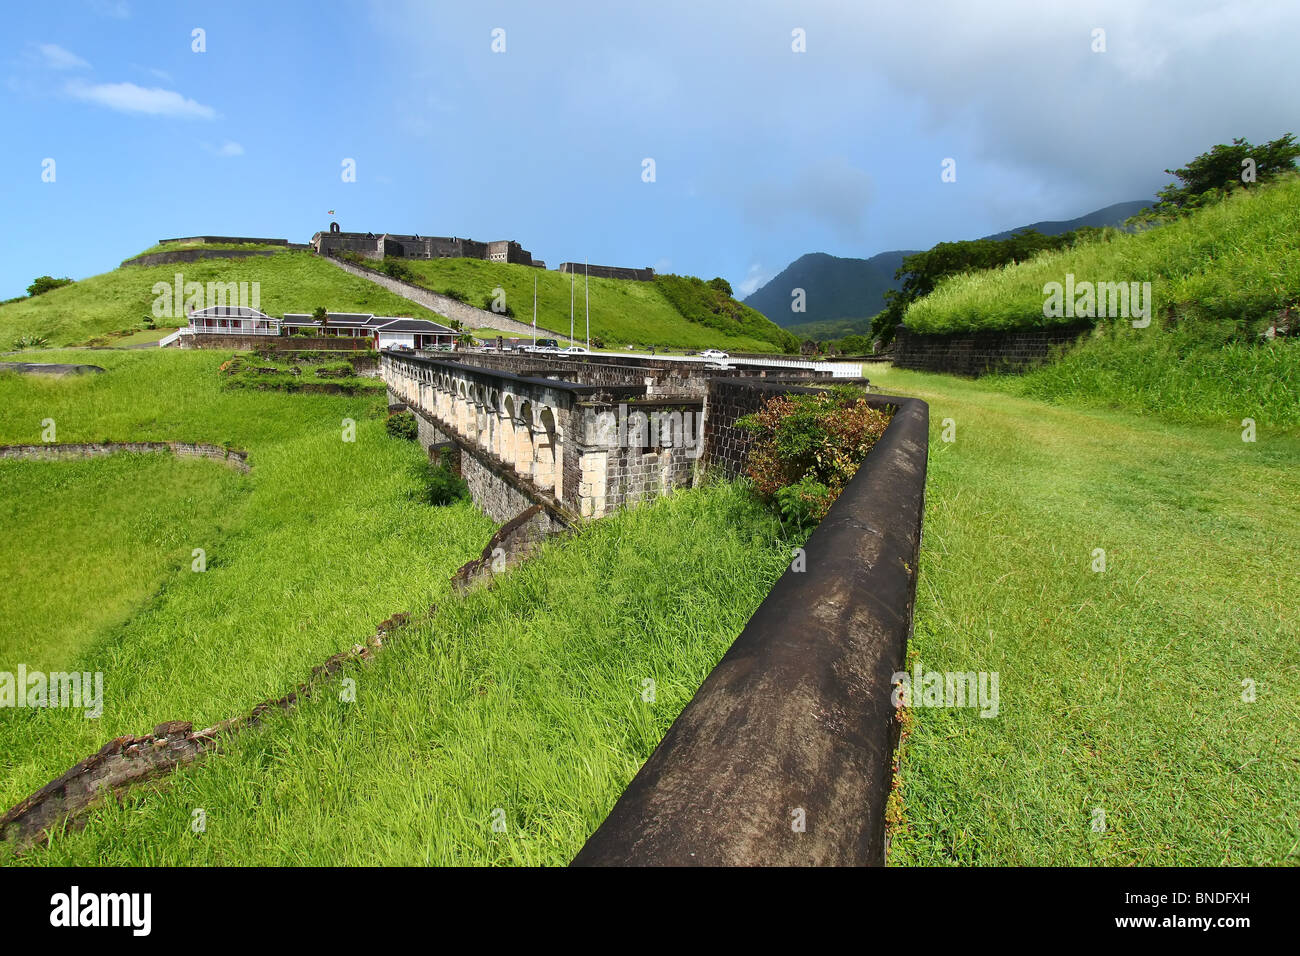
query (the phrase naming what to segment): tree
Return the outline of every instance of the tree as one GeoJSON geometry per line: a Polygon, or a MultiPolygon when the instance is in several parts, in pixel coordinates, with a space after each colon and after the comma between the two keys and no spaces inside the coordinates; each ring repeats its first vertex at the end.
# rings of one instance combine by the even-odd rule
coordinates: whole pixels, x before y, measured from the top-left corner
{"type": "Polygon", "coordinates": [[[34,281],[27,289],[28,295],[34,297],[56,288],[70,284],[74,281],[67,277],[61,278],[55,278],[48,275],[37,277],[34,281]]]}
{"type": "Polygon", "coordinates": [[[1220,144],[1194,158],[1185,167],[1164,170],[1178,179],[1180,183],[1171,183],[1157,193],[1158,202],[1153,211],[1156,217],[1167,217],[1185,212],[1221,198],[1236,189],[1270,181],[1281,175],[1295,170],[1300,148],[1293,134],[1289,133],[1257,147],[1243,138],[1234,138],[1231,146],[1220,144]]]}
{"type": "Polygon", "coordinates": [[[328,326],[328,313],[324,306],[318,306],[313,311],[312,316],[314,320],[320,323],[320,331],[323,336],[328,326]]]}

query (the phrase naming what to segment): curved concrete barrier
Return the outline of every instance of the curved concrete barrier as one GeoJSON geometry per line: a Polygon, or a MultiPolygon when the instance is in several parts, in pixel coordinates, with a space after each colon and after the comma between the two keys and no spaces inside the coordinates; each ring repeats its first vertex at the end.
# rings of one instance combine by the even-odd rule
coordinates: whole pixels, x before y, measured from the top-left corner
{"type": "Polygon", "coordinates": [[[928,407],[918,400],[871,395],[871,405],[896,407],[891,424],[805,545],[806,570],[787,570],[576,858],[573,865],[876,865],[884,863],[885,814],[898,728],[891,699],[893,673],[902,669],[912,625],[928,451],[928,407]]]}

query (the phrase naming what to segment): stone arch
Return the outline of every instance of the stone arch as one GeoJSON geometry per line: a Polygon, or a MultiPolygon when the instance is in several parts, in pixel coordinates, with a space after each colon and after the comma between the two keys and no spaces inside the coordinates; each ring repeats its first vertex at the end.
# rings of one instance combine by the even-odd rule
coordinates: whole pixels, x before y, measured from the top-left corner
{"type": "Polygon", "coordinates": [[[517,407],[515,422],[515,440],[514,463],[517,474],[530,479],[533,477],[535,453],[534,449],[533,426],[534,409],[531,401],[524,398],[517,407]]]}
{"type": "Polygon", "coordinates": [[[329,232],[332,234],[338,234],[340,231],[339,223],[335,222],[331,222],[329,225],[329,232]]]}
{"type": "Polygon", "coordinates": [[[516,404],[514,396],[509,393],[503,393],[501,404],[500,425],[497,454],[507,464],[513,465],[515,461],[516,441],[515,437],[516,427],[516,404]]]}
{"type": "Polygon", "coordinates": [[[535,450],[536,461],[535,468],[535,481],[540,488],[552,491],[558,499],[562,495],[562,458],[560,450],[560,436],[557,420],[553,409],[548,406],[542,406],[537,417],[538,425],[538,439],[535,450]]]}

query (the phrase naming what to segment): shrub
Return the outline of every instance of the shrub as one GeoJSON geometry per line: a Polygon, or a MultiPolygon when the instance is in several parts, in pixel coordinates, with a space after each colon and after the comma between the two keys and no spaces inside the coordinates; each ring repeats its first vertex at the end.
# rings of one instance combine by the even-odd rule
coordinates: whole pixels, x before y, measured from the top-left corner
{"type": "Polygon", "coordinates": [[[29,296],[34,297],[56,288],[72,284],[73,280],[69,278],[56,278],[46,275],[36,278],[27,290],[29,296]]]}
{"type": "Polygon", "coordinates": [[[774,506],[788,519],[804,526],[821,520],[889,423],[889,414],[867,404],[861,392],[851,386],[838,386],[825,393],[775,396],[758,412],[737,420],[737,425],[757,433],[746,463],[746,472],[761,499],[774,506]]]}
{"type": "Polygon", "coordinates": [[[390,415],[386,422],[386,428],[389,435],[393,437],[413,441],[417,439],[418,427],[415,415],[408,410],[390,415]]]}
{"type": "Polygon", "coordinates": [[[43,348],[49,345],[48,340],[45,336],[25,335],[15,340],[12,346],[13,350],[21,350],[29,348],[43,348]]]}
{"type": "Polygon", "coordinates": [[[424,473],[425,497],[428,503],[435,506],[444,506],[469,497],[469,491],[467,483],[439,460],[427,462],[424,473]]]}

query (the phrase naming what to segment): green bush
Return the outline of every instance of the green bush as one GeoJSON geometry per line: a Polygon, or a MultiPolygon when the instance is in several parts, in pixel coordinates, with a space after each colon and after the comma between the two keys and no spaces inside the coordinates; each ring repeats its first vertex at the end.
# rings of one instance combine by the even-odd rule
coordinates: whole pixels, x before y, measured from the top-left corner
{"type": "Polygon", "coordinates": [[[775,506],[786,518],[802,526],[820,521],[853,475],[868,452],[888,425],[890,414],[868,405],[861,391],[846,384],[818,394],[779,395],[769,399],[760,411],[737,420],[737,425],[756,433],[746,464],[746,472],[761,499],[775,506]]]}
{"type": "Polygon", "coordinates": [[[430,505],[444,506],[470,497],[467,482],[440,461],[429,461],[425,467],[423,476],[425,499],[430,505]]]}
{"type": "Polygon", "coordinates": [[[412,441],[416,440],[418,435],[418,425],[415,415],[409,411],[402,411],[389,416],[386,422],[386,429],[389,435],[393,437],[412,441]]]}
{"type": "Polygon", "coordinates": [[[35,297],[53,289],[72,284],[73,280],[69,278],[56,278],[46,275],[36,278],[27,290],[30,297],[35,297]]]}

